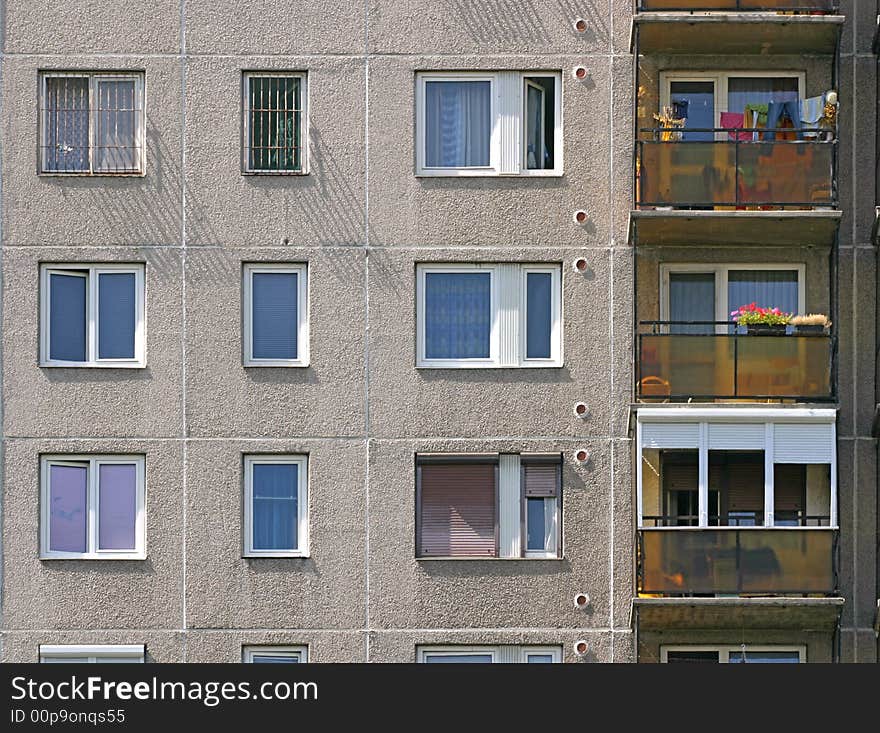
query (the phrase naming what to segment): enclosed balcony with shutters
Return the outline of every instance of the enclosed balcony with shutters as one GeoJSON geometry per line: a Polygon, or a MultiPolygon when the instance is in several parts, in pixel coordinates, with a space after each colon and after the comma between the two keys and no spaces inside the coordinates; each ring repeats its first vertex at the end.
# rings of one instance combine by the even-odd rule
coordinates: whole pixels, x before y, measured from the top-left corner
{"type": "Polygon", "coordinates": [[[637,596],[642,597],[717,597],[780,596],[829,597],[838,595],[837,546],[838,542],[835,409],[805,409],[641,408],[636,412],[637,474],[637,596]]]}

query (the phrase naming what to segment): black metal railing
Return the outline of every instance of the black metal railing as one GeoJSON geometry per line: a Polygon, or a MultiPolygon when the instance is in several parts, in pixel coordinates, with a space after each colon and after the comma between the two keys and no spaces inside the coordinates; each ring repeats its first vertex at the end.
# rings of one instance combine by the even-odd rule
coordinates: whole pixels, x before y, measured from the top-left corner
{"type": "Polygon", "coordinates": [[[719,207],[758,207],[837,208],[837,196],[835,171],[837,139],[834,130],[806,128],[648,128],[640,131],[652,137],[637,141],[636,158],[636,202],[638,207],[708,208],[719,207]],[[727,139],[716,139],[721,135],[727,135],[727,139]]]}
{"type": "Polygon", "coordinates": [[[837,530],[829,528],[678,528],[674,529],[639,529],[638,534],[637,590],[640,595],[677,596],[712,595],[811,595],[832,596],[838,593],[837,530]]]}
{"type": "MultiPolygon", "coordinates": [[[[774,525],[778,527],[830,527],[830,515],[809,514],[799,510],[774,510],[774,525]]],[[[756,511],[738,511],[719,514],[709,514],[707,524],[711,527],[761,527],[764,520],[764,510],[756,511]]],[[[667,515],[642,515],[642,526],[648,528],[697,527],[699,523],[699,517],[694,514],[671,514],[667,515]]]]}
{"type": "Polygon", "coordinates": [[[636,373],[636,396],[638,400],[678,401],[728,399],[781,399],[803,401],[834,401],[836,397],[836,338],[824,330],[808,333],[808,327],[783,326],[778,335],[749,333],[749,328],[722,321],[641,321],[640,326],[648,331],[638,333],[638,361],[636,373]]]}
{"type": "Polygon", "coordinates": [[[691,0],[636,0],[635,4],[638,12],[664,11],[669,12],[739,11],[752,12],[789,12],[821,14],[832,13],[838,10],[838,0],[691,0]]]}

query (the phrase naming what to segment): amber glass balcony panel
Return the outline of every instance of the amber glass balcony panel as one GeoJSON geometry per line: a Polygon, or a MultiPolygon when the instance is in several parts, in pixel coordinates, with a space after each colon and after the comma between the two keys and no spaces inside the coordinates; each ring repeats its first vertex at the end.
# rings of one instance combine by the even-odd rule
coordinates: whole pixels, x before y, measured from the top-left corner
{"type": "Polygon", "coordinates": [[[836,200],[833,182],[835,141],[801,140],[728,140],[706,141],[674,140],[643,140],[638,143],[637,206],[642,207],[709,208],[715,207],[748,208],[788,206],[800,208],[836,207],[836,200]]]}
{"type": "Polygon", "coordinates": [[[781,594],[792,595],[834,595],[837,591],[837,570],[835,558],[837,531],[832,529],[792,529],[770,528],[726,529],[689,529],[639,529],[638,593],[648,595],[781,594]]]}
{"type": "Polygon", "coordinates": [[[827,13],[836,11],[838,7],[838,0],[636,0],[639,12],[661,11],[778,11],[819,12],[827,13]]]}
{"type": "MultiPolygon", "coordinates": [[[[637,398],[641,400],[734,399],[783,398],[807,401],[834,400],[833,376],[834,338],[828,334],[788,334],[776,336],[719,333],[640,333],[637,398]]],[[[675,328],[675,324],[664,322],[661,328],[675,328]]],[[[648,322],[656,329],[659,322],[648,322]]]]}

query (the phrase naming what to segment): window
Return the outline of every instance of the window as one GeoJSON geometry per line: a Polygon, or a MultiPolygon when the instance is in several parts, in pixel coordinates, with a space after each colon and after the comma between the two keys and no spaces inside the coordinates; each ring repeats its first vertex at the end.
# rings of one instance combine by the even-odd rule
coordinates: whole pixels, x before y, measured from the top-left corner
{"type": "Polygon", "coordinates": [[[307,115],[306,75],[302,73],[290,73],[268,72],[264,73],[246,72],[243,77],[243,172],[255,174],[286,174],[307,172],[307,115]]]}
{"type": "Polygon", "coordinates": [[[41,75],[41,106],[39,123],[41,139],[40,169],[41,173],[93,175],[118,174],[142,174],[144,170],[144,78],[142,73],[47,72],[41,75]]]}
{"type": "MultiPolygon", "coordinates": [[[[802,120],[776,118],[773,125],[767,125],[770,104],[782,110],[793,109],[784,106],[790,102],[798,103],[804,98],[805,76],[800,72],[719,72],[697,73],[667,72],[661,74],[661,106],[671,106],[675,117],[687,119],[681,139],[689,141],[731,140],[731,135],[738,139],[755,140],[764,133],[741,133],[713,132],[711,128],[747,128],[782,127],[790,122],[791,127],[800,127],[802,120]]],[[[762,139],[771,139],[768,134],[762,139]]]]}
{"type": "Polygon", "coordinates": [[[276,455],[245,456],[245,557],[304,557],[308,555],[307,488],[307,456],[276,455]]]}
{"type": "Polygon", "coordinates": [[[487,71],[483,72],[442,72],[420,73],[417,77],[417,174],[422,175],[562,175],[561,74],[552,72],[487,71]]]}
{"type": "Polygon", "coordinates": [[[41,279],[41,366],[55,366],[136,368],[145,366],[144,327],[144,266],[139,264],[104,264],[96,265],[74,264],[42,265],[41,279]]]}
{"type": "Polygon", "coordinates": [[[43,457],[41,463],[42,489],[42,542],[41,557],[45,559],[145,559],[145,481],[144,460],[143,456],[89,456],[57,455],[43,457]]]}
{"type": "Polygon", "coordinates": [[[308,290],[306,265],[260,264],[248,264],[244,269],[244,366],[308,366],[308,290]]]}
{"type": "Polygon", "coordinates": [[[562,365],[561,269],[559,265],[497,263],[479,264],[420,264],[417,269],[418,329],[417,367],[441,368],[554,367],[562,365]]]}
{"type": "MultiPolygon", "coordinates": [[[[668,410],[656,411],[638,410],[637,435],[641,460],[637,465],[639,527],[837,527],[835,410],[813,410],[807,415],[755,410],[733,422],[724,409],[702,422],[686,422],[683,415],[674,415],[668,410]]],[[[697,417],[691,408],[687,410],[692,420],[697,417]]]]}
{"type": "Polygon", "coordinates": [[[417,556],[421,558],[444,557],[499,558],[556,558],[561,556],[560,528],[561,502],[561,458],[559,454],[421,454],[417,456],[417,556]]]}
{"type": "Polygon", "coordinates": [[[245,646],[243,649],[243,663],[250,663],[286,664],[291,663],[305,663],[307,660],[307,647],[303,646],[245,646]]]}
{"type": "Polygon", "coordinates": [[[555,646],[542,647],[536,646],[500,645],[498,646],[434,646],[418,647],[417,656],[419,663],[526,663],[561,663],[561,647],[555,646]]]}
{"type": "Polygon", "coordinates": [[[730,312],[742,305],[754,302],[763,307],[778,307],[784,312],[805,313],[805,264],[776,265],[772,264],[750,265],[741,264],[723,265],[665,264],[660,266],[661,288],[661,320],[674,322],[669,328],[671,333],[723,333],[727,327],[707,324],[688,325],[684,322],[731,322],[730,312]]]}
{"type": "Polygon", "coordinates": [[[754,646],[753,645],[693,647],[689,646],[661,646],[661,662],[666,663],[797,663],[806,662],[806,647],[801,647],[754,646]]]}
{"type": "Polygon", "coordinates": [[[145,645],[140,645],[39,645],[40,663],[144,663],[145,645]]]}

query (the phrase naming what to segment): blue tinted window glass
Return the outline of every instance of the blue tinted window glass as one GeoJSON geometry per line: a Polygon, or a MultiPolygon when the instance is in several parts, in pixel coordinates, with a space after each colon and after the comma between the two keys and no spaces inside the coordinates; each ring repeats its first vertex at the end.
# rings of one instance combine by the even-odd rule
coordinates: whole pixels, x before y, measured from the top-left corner
{"type": "Polygon", "coordinates": [[[547,539],[548,534],[547,525],[549,519],[547,501],[543,498],[527,498],[527,550],[532,550],[541,551],[546,549],[547,539]]]}
{"type": "Polygon", "coordinates": [[[527,273],[527,345],[526,354],[527,358],[551,358],[552,306],[552,275],[548,273],[527,273]]]}
{"type": "Polygon", "coordinates": [[[527,657],[527,663],[534,663],[538,664],[549,663],[553,663],[553,659],[552,655],[548,654],[529,654],[527,657]]]}
{"type": "Polygon", "coordinates": [[[49,353],[50,359],[66,361],[87,361],[86,333],[87,315],[86,311],[87,297],[87,277],[53,273],[50,276],[49,353]]]}
{"type": "Polygon", "coordinates": [[[276,273],[258,272],[252,274],[252,323],[253,359],[296,359],[298,354],[298,275],[294,273],[276,273]]]}
{"type": "Polygon", "coordinates": [[[277,655],[264,655],[255,655],[252,659],[253,663],[285,664],[298,663],[301,661],[298,657],[277,655]]]}
{"type": "MultiPolygon", "coordinates": [[[[715,322],[715,273],[671,273],[669,279],[670,320],[674,322],[715,322]]],[[[692,333],[697,334],[710,334],[715,332],[713,325],[672,325],[669,333],[678,334],[692,333]]]]}
{"type": "Polygon", "coordinates": [[[487,272],[477,273],[427,273],[425,277],[425,356],[429,359],[490,358],[491,306],[491,275],[487,272]]]}
{"type": "Polygon", "coordinates": [[[491,107],[491,85],[489,81],[436,81],[426,83],[426,128],[425,132],[426,162],[427,167],[484,167],[490,165],[491,107]]]}
{"type": "Polygon", "coordinates": [[[98,283],[98,358],[135,358],[136,302],[136,277],[134,273],[100,273],[98,283]]]}
{"type": "Polygon", "coordinates": [[[254,464],[252,478],[253,504],[253,550],[297,550],[298,510],[298,464],[254,464]]]}
{"type": "Polygon", "coordinates": [[[800,663],[799,653],[795,651],[748,651],[744,652],[730,652],[729,657],[729,663],[800,663]]]}
{"type": "Polygon", "coordinates": [[[450,655],[444,654],[426,654],[424,657],[424,662],[429,663],[492,663],[492,658],[490,654],[468,654],[467,653],[450,655]]]}

